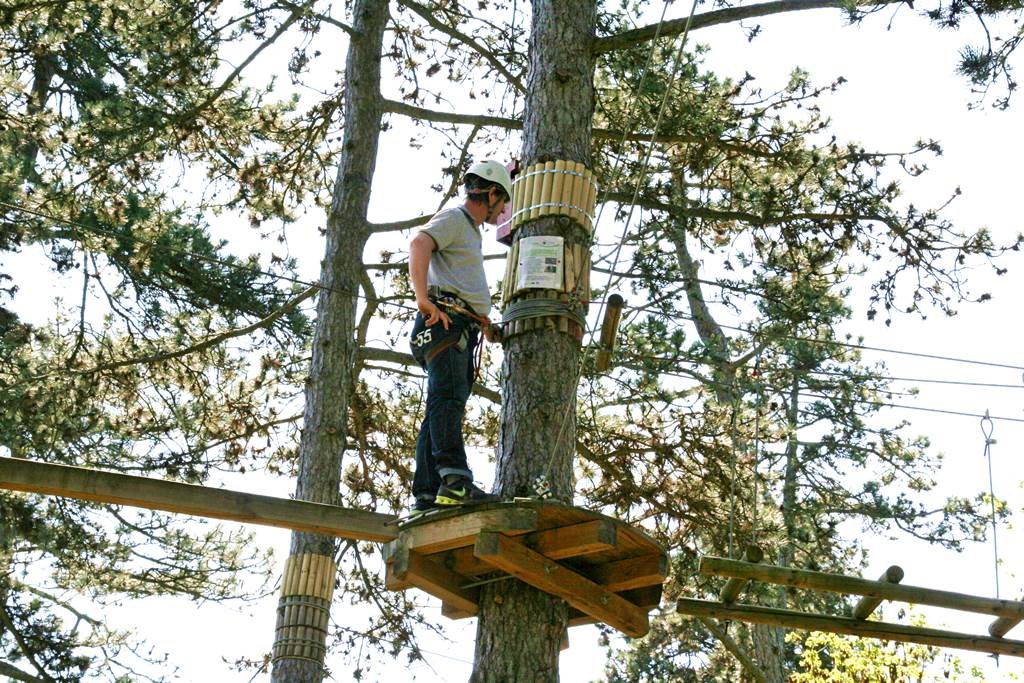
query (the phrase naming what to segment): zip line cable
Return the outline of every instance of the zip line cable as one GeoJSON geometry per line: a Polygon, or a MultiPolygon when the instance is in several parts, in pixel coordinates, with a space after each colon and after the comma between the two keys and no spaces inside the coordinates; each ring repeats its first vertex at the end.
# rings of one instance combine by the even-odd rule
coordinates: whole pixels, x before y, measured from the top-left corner
{"type": "MultiPolygon", "coordinates": [[[[822,374],[833,377],[842,377],[852,381],[863,381],[867,380],[892,382],[924,383],[985,388],[1015,389],[1020,390],[1024,389],[1024,384],[1011,384],[976,382],[957,380],[900,377],[856,372],[848,373],[837,371],[816,369],[808,372],[813,375],[822,374]]],[[[624,352],[619,354],[622,358],[638,361],[648,361],[664,364],[677,364],[681,362],[691,363],[695,365],[708,366],[712,365],[709,361],[698,357],[665,357],[646,354],[624,352]]],[[[658,374],[687,379],[696,379],[692,376],[659,369],[658,374]]],[[[879,389],[878,392],[894,395],[914,395],[912,393],[879,389]]],[[[768,372],[785,372],[789,368],[782,367],[768,368],[768,372]]],[[[638,370],[634,366],[629,369],[638,370]]]]}
{"type": "MultiPolygon", "coordinates": [[[[918,357],[943,361],[1024,371],[1024,366],[895,349],[858,344],[836,340],[821,340],[791,335],[777,335],[781,339],[801,342],[838,345],[847,348],[918,357]]],[[[217,265],[307,287],[314,286],[332,293],[350,295],[351,291],[336,287],[328,287],[317,281],[306,280],[262,269],[256,266],[233,262],[220,258],[199,254],[184,247],[167,245],[168,251],[217,265]]],[[[69,219],[62,218],[36,209],[0,200],[0,206],[89,232],[140,243],[145,241],[136,236],[98,227],[87,227],[69,219]]],[[[878,377],[898,381],[913,381],[971,386],[1015,388],[1019,385],[1007,385],[939,380],[878,377]]],[[[393,301],[373,300],[377,305],[399,308],[410,311],[416,311],[413,307],[393,301]]],[[[721,328],[752,334],[749,329],[727,324],[719,324],[721,328]]],[[[680,313],[666,317],[696,322],[695,318],[690,315],[680,313]]],[[[370,303],[370,298],[357,291],[354,296],[370,303]]],[[[627,310],[641,310],[636,307],[625,306],[627,310]]],[[[605,301],[603,297],[599,302],[603,308],[605,301]]]]}
{"type": "Polygon", "coordinates": [[[998,600],[1000,596],[999,555],[997,533],[997,523],[991,450],[991,446],[997,442],[992,437],[995,430],[987,408],[985,414],[981,419],[980,425],[984,440],[984,448],[983,457],[987,460],[991,514],[994,577],[995,583],[995,595],[998,600]]]}
{"type": "MultiPolygon", "coordinates": [[[[945,361],[1024,371],[1024,365],[1015,365],[933,354],[878,347],[837,340],[824,340],[777,333],[776,338],[792,341],[823,344],[832,344],[847,348],[912,356],[945,361]]],[[[755,338],[758,334],[748,329],[732,325],[719,323],[719,327],[748,334],[755,338]]],[[[682,313],[678,313],[671,315],[657,314],[672,319],[680,319],[697,322],[696,318],[690,315],[682,313]]],[[[635,307],[624,306],[629,310],[639,310],[635,307]]]]}
{"type": "MultiPolygon", "coordinates": [[[[918,406],[914,406],[862,399],[843,399],[844,402],[861,404],[918,411],[932,413],[953,415],[976,418],[984,418],[985,415],[976,413],[918,406]]],[[[989,419],[994,421],[999,420],[1007,422],[1011,422],[1024,423],[1024,418],[1019,418],[1003,416],[990,416],[989,419]]],[[[802,393],[802,397],[816,398],[828,400],[832,400],[834,398],[823,395],[816,394],[802,393]]]]}

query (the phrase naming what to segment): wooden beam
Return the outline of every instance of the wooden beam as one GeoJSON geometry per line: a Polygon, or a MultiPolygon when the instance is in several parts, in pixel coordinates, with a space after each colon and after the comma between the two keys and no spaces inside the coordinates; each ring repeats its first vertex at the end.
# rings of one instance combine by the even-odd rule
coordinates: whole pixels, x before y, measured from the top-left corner
{"type": "MultiPolygon", "coordinates": [[[[863,620],[870,616],[882,601],[881,598],[869,596],[862,596],[854,607],[852,615],[854,619],[863,620]]],[[[896,565],[891,565],[877,581],[882,582],[896,584],[900,583],[904,576],[904,572],[902,568],[896,565]]]]}
{"type": "MultiPolygon", "coordinates": [[[[641,608],[645,614],[659,607],[662,594],[661,584],[622,592],[617,595],[632,604],[641,608]]],[[[601,622],[574,607],[570,607],[569,620],[568,624],[570,627],[597,623],[601,622]]]]}
{"type": "Polygon", "coordinates": [[[632,637],[641,637],[649,631],[649,625],[645,611],[614,593],[608,591],[586,578],[566,568],[523,545],[516,540],[500,534],[484,532],[478,536],[474,549],[476,556],[489,562],[498,568],[543,591],[561,598],[576,608],[632,637]]]}
{"type": "Polygon", "coordinates": [[[385,542],[397,537],[396,516],[304,501],[251,494],[229,490],[17,458],[0,457],[0,488],[47,495],[52,495],[255,524],[330,535],[355,540],[385,542]]]}
{"type": "Polygon", "coordinates": [[[616,544],[616,525],[610,520],[598,519],[568,526],[550,529],[529,534],[524,540],[526,544],[541,554],[552,559],[563,559],[613,549],[616,544]]]}
{"type": "MultiPolygon", "coordinates": [[[[738,597],[740,593],[746,586],[750,579],[742,578],[730,578],[723,587],[719,596],[720,600],[725,603],[730,603],[735,601],[738,597]]],[[[757,545],[748,545],[745,549],[744,556],[745,562],[756,563],[760,563],[763,559],[763,552],[757,545]]]]}
{"type": "MultiPolygon", "coordinates": [[[[523,543],[551,559],[564,559],[609,550],[615,547],[616,537],[615,524],[608,520],[594,520],[578,524],[535,532],[526,535],[522,538],[523,543]]],[[[466,576],[473,576],[494,571],[494,567],[473,555],[473,546],[469,546],[453,549],[446,558],[445,563],[450,569],[466,576]]]]}
{"type": "Polygon", "coordinates": [[[668,561],[666,556],[661,554],[643,556],[608,563],[584,570],[586,576],[606,589],[616,593],[627,590],[649,586],[662,584],[667,576],[668,561]]]}
{"type": "Polygon", "coordinates": [[[928,605],[1007,617],[1024,618],[1024,603],[1006,600],[988,598],[913,586],[885,583],[858,578],[812,571],[753,564],[707,556],[700,560],[699,572],[706,575],[730,576],[790,586],[841,593],[863,595],[889,600],[928,605]]]}
{"type": "Polygon", "coordinates": [[[681,614],[725,620],[734,620],[802,630],[818,631],[904,642],[910,642],[940,647],[961,649],[996,654],[1024,657],[1024,641],[1015,641],[933,629],[872,621],[862,621],[846,617],[837,617],[818,614],[809,614],[782,609],[747,605],[724,605],[717,602],[692,599],[679,599],[676,610],[681,614]]]}
{"type": "Polygon", "coordinates": [[[424,555],[428,555],[460,547],[473,545],[476,536],[483,531],[495,531],[511,535],[520,535],[536,529],[538,515],[535,509],[516,507],[505,507],[476,511],[426,522],[402,530],[400,534],[400,542],[406,544],[411,550],[424,555]]]}
{"type": "Polygon", "coordinates": [[[449,570],[435,561],[410,550],[406,545],[399,545],[393,554],[388,569],[395,582],[418,588],[442,600],[442,603],[470,616],[476,615],[479,591],[475,589],[464,589],[460,586],[466,582],[465,578],[449,570]]]}

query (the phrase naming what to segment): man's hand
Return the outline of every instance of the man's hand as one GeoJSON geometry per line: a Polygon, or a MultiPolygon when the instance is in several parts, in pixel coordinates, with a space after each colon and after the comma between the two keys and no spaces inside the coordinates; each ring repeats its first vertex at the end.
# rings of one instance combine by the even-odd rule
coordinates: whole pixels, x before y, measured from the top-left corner
{"type": "Polygon", "coordinates": [[[497,324],[488,324],[483,329],[484,336],[487,341],[491,343],[501,343],[503,340],[503,331],[501,326],[497,324]]]}
{"type": "Polygon", "coordinates": [[[429,327],[441,321],[445,330],[448,330],[451,321],[448,315],[444,312],[433,302],[429,298],[418,299],[417,304],[418,310],[424,318],[426,326],[429,327]]]}

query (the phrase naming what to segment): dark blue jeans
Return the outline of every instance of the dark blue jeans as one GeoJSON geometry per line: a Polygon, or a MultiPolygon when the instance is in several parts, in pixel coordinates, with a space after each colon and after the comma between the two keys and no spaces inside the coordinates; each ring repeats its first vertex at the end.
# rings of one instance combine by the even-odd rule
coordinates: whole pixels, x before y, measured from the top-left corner
{"type": "Polygon", "coordinates": [[[472,478],[472,473],[468,466],[462,431],[465,409],[474,377],[473,357],[479,334],[471,320],[459,315],[451,315],[451,324],[446,331],[440,321],[428,328],[422,316],[418,313],[411,337],[412,355],[427,372],[427,392],[425,416],[420,428],[416,449],[416,464],[412,492],[417,500],[433,500],[446,475],[456,474],[472,478]]]}

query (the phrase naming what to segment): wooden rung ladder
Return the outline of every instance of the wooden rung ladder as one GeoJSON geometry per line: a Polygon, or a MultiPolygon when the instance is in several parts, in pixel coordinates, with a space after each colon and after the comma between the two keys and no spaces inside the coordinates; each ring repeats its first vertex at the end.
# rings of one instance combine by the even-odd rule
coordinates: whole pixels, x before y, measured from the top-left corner
{"type": "Polygon", "coordinates": [[[692,616],[750,622],[803,630],[821,631],[1014,656],[1024,656],[1024,641],[1005,639],[1004,635],[1024,619],[1024,602],[989,598],[902,584],[903,570],[892,565],[878,581],[827,573],[757,564],[757,551],[748,550],[745,561],[706,556],[700,560],[699,574],[726,577],[729,581],[719,601],[679,599],[676,612],[692,616]],[[743,604],[733,602],[745,585],[751,580],[806,589],[861,596],[850,618],[743,604]],[[993,615],[997,618],[991,623],[985,636],[866,620],[883,600],[898,601],[993,615]]]}

